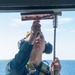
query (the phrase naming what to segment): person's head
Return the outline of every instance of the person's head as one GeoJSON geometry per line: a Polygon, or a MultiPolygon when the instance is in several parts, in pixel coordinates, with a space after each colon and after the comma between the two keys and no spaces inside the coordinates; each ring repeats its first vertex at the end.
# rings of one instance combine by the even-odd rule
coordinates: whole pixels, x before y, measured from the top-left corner
{"type": "MultiPolygon", "coordinates": [[[[52,53],[52,45],[48,42],[45,41],[43,34],[41,31],[40,38],[39,38],[39,36],[35,39],[38,40],[38,38],[40,39],[41,37],[44,42],[41,48],[43,47],[44,48],[43,46],[44,46],[44,43],[45,43],[45,49],[44,50],[43,53],[49,54],[52,53]]],[[[25,37],[25,40],[28,40],[30,36],[30,32],[27,32],[26,37],[25,37]]],[[[38,47],[39,46],[38,44],[35,44],[35,48],[36,46],[38,47]],[[37,45],[38,45],[38,46],[37,45]]],[[[36,42],[37,42],[37,41],[36,42]]],[[[40,45],[41,46],[41,45],[40,45]]]]}
{"type": "Polygon", "coordinates": [[[42,32],[40,33],[38,33],[34,41],[33,45],[33,49],[42,53],[45,49],[45,40],[42,32]]]}
{"type": "MultiPolygon", "coordinates": [[[[39,51],[39,49],[42,53],[45,49],[45,40],[42,32],[37,34],[33,44],[33,49],[35,49],[39,51]]],[[[28,42],[30,36],[30,32],[27,32],[27,34],[25,38],[28,42]]]]}

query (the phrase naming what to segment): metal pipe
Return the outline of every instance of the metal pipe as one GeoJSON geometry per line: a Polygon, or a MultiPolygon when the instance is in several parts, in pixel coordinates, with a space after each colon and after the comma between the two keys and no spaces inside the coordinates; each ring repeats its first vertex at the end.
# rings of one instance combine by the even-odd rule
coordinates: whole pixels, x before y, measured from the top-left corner
{"type": "MultiPolygon", "coordinates": [[[[54,34],[54,44],[53,57],[53,61],[55,61],[56,53],[56,34],[57,22],[57,14],[55,13],[54,17],[53,22],[54,34]]],[[[55,75],[55,71],[54,70],[53,75],[55,75]]]]}

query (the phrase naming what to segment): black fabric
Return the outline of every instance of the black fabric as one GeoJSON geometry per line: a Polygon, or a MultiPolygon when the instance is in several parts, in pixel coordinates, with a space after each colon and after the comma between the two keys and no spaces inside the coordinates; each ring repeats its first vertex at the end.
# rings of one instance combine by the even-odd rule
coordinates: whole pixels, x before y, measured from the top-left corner
{"type": "Polygon", "coordinates": [[[45,49],[43,53],[49,54],[52,53],[52,46],[49,42],[45,44],[45,49]]]}

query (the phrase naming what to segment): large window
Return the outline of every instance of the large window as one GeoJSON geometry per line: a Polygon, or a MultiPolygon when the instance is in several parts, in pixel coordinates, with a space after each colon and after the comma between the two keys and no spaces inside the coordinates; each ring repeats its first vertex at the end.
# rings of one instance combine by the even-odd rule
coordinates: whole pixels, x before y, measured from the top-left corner
{"type": "MultiPolygon", "coordinates": [[[[9,60],[13,58],[14,58],[15,54],[19,51],[17,44],[18,41],[25,37],[26,33],[26,32],[30,31],[30,28],[33,22],[33,20],[29,21],[21,21],[21,17],[20,13],[0,13],[0,64],[1,62],[0,66],[1,70],[0,68],[0,74],[1,75],[4,75],[4,71],[3,74],[2,73],[1,71],[5,70],[4,69],[2,65],[4,64],[2,63],[6,64],[6,61],[4,60],[9,60]]],[[[56,30],[56,56],[61,60],[75,60],[75,11],[64,11],[63,13],[62,11],[62,16],[58,16],[58,24],[56,30]]],[[[54,45],[54,35],[53,24],[53,20],[49,19],[45,19],[47,20],[41,20],[40,23],[42,25],[41,28],[42,26],[42,31],[45,37],[46,41],[52,43],[50,44],[54,45]]],[[[49,60],[53,60],[53,53],[51,54],[43,54],[43,59],[49,60]]],[[[62,70],[62,74],[60,75],[64,75],[63,71],[65,68],[62,70]]],[[[70,74],[73,75],[75,74],[75,72],[73,72],[74,74],[70,74]]]]}

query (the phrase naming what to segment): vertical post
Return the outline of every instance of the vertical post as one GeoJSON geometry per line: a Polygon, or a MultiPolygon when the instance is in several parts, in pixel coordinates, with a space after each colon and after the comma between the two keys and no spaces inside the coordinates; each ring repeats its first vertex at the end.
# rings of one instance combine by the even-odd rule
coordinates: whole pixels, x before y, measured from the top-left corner
{"type": "Polygon", "coordinates": [[[55,52],[56,54],[55,50],[56,52],[55,48],[56,50],[56,34],[57,22],[57,14],[55,12],[53,22],[54,34],[54,48],[53,57],[53,61],[56,61],[54,59],[56,55],[55,52]]]}
{"type": "MultiPolygon", "coordinates": [[[[55,61],[56,53],[56,34],[57,22],[57,13],[55,13],[54,16],[53,22],[54,34],[54,44],[53,57],[53,61],[55,61]]],[[[55,75],[55,71],[54,70],[53,75],[55,75]]]]}

